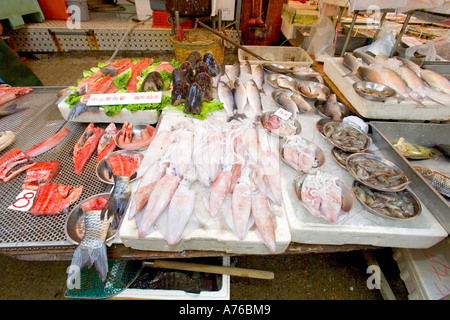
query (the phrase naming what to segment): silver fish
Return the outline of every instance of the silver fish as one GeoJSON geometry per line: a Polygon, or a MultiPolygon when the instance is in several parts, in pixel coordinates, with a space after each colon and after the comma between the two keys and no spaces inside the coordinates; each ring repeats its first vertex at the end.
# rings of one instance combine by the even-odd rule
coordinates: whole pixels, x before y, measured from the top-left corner
{"type": "Polygon", "coordinates": [[[212,78],[212,86],[213,88],[217,88],[218,86],[218,84],[222,76],[224,75],[225,71],[225,66],[223,62],[221,65],[220,63],[220,70],[219,74],[212,78]]]}
{"type": "Polygon", "coordinates": [[[362,66],[358,68],[358,73],[362,79],[368,81],[385,85],[390,87],[394,89],[397,93],[399,101],[407,99],[409,96],[407,91],[407,87],[405,81],[394,71],[390,69],[386,68],[370,68],[362,66]]]}
{"type": "Polygon", "coordinates": [[[245,117],[244,110],[245,107],[247,103],[247,91],[245,86],[241,83],[239,79],[236,79],[234,82],[235,91],[234,94],[234,99],[237,110],[237,117],[245,117]]]}
{"type": "Polygon", "coordinates": [[[239,78],[241,70],[239,62],[237,62],[231,66],[227,72],[228,75],[231,81],[234,81],[238,76],[239,78]]]}
{"type": "Polygon", "coordinates": [[[344,56],[343,61],[343,65],[351,71],[349,74],[345,75],[345,76],[353,74],[357,74],[357,71],[359,67],[361,64],[359,63],[357,58],[351,53],[346,53],[344,56]]]}
{"type": "Polygon", "coordinates": [[[396,56],[395,58],[403,63],[403,65],[404,65],[410,69],[419,77],[421,77],[421,73],[422,69],[421,67],[412,61],[405,58],[400,57],[396,56]]]}
{"type": "Polygon", "coordinates": [[[294,92],[291,96],[290,98],[295,102],[297,106],[299,111],[306,112],[310,111],[312,109],[310,104],[299,94],[294,92]]]}
{"type": "Polygon", "coordinates": [[[450,80],[449,80],[439,73],[430,69],[422,69],[421,73],[423,78],[432,88],[450,95],[450,80]]]}
{"type": "Polygon", "coordinates": [[[297,92],[297,89],[292,85],[290,81],[285,78],[281,77],[278,77],[277,80],[277,84],[279,87],[291,90],[293,92],[297,92]]]}
{"type": "Polygon", "coordinates": [[[378,63],[378,61],[373,56],[369,54],[364,52],[360,52],[356,51],[357,52],[353,52],[354,56],[357,58],[361,58],[364,63],[368,65],[377,65],[378,63]]]}
{"type": "Polygon", "coordinates": [[[290,71],[291,73],[298,76],[302,77],[306,77],[310,78],[319,77],[321,76],[320,72],[317,71],[312,68],[308,67],[303,67],[295,66],[290,69],[290,71]]]}
{"type": "Polygon", "coordinates": [[[248,60],[246,60],[242,63],[241,67],[242,71],[242,73],[247,74],[252,74],[252,68],[248,60]]]}
{"type": "Polygon", "coordinates": [[[431,169],[427,167],[419,166],[415,166],[415,168],[423,177],[427,179],[434,188],[440,193],[445,196],[450,197],[450,177],[438,171],[431,169]]]}
{"type": "Polygon", "coordinates": [[[235,103],[234,99],[233,94],[230,87],[224,82],[223,81],[219,81],[218,88],[218,93],[219,99],[223,104],[229,120],[233,117],[234,113],[235,103]]]}
{"type": "Polygon", "coordinates": [[[264,79],[264,70],[260,64],[256,64],[253,69],[253,74],[255,82],[257,85],[258,89],[262,90],[263,89],[264,79]]]}
{"type": "Polygon", "coordinates": [[[294,115],[296,115],[298,111],[298,109],[297,105],[292,99],[289,94],[285,93],[286,92],[281,92],[279,96],[277,98],[278,103],[285,109],[294,115]]]}
{"type": "Polygon", "coordinates": [[[422,101],[426,96],[426,88],[425,84],[420,77],[418,77],[416,73],[407,67],[405,66],[401,66],[403,67],[398,68],[397,72],[406,83],[411,90],[417,95],[420,101],[422,101]]]}
{"type": "Polygon", "coordinates": [[[246,85],[246,88],[247,96],[249,104],[256,113],[257,117],[258,116],[262,114],[262,105],[260,93],[258,88],[254,80],[249,80],[246,85]]]}
{"type": "Polygon", "coordinates": [[[324,114],[330,117],[335,121],[340,121],[342,117],[342,112],[337,100],[336,94],[331,94],[324,106],[324,114]]]}

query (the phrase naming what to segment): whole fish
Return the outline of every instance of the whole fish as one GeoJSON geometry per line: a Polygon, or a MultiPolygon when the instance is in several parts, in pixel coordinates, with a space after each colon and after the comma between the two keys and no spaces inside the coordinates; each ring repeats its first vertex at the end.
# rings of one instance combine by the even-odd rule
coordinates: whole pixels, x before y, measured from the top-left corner
{"type": "Polygon", "coordinates": [[[427,179],[434,188],[443,195],[447,196],[445,197],[450,197],[450,177],[436,170],[434,170],[430,168],[422,166],[414,166],[414,167],[423,177],[427,179]]]}
{"type": "Polygon", "coordinates": [[[1,108],[0,111],[0,118],[12,114],[26,110],[28,108],[19,108],[18,109],[17,104],[12,104],[4,108],[1,108]]]}
{"type": "Polygon", "coordinates": [[[255,82],[258,88],[258,89],[263,90],[264,78],[264,70],[261,64],[256,64],[253,69],[253,74],[255,82]]]}
{"type": "Polygon", "coordinates": [[[203,57],[203,61],[205,62],[209,69],[209,73],[212,78],[216,76],[221,72],[220,67],[217,63],[215,59],[213,54],[210,52],[206,52],[203,57]]]}
{"type": "Polygon", "coordinates": [[[400,57],[396,56],[395,58],[401,62],[407,67],[413,71],[418,77],[421,77],[421,74],[422,68],[418,65],[412,61],[405,58],[400,57]]]}
{"type": "Polygon", "coordinates": [[[435,147],[442,152],[443,152],[443,153],[446,157],[450,157],[450,144],[436,144],[435,147]]]}
{"type": "Polygon", "coordinates": [[[262,113],[262,105],[260,93],[258,88],[254,80],[252,79],[247,82],[246,87],[247,96],[248,100],[250,106],[256,114],[256,116],[260,116],[262,113]]]}
{"type": "Polygon", "coordinates": [[[398,141],[392,146],[399,151],[405,158],[414,160],[427,159],[437,159],[437,153],[433,149],[422,146],[417,144],[409,143],[405,142],[402,136],[398,141]]]}
{"type": "Polygon", "coordinates": [[[291,73],[294,75],[302,77],[306,77],[310,78],[321,77],[321,76],[320,72],[317,71],[310,67],[303,67],[295,66],[290,69],[290,73],[291,73]]]}
{"type": "Polygon", "coordinates": [[[300,94],[293,92],[291,96],[290,97],[296,104],[298,108],[298,111],[305,112],[307,112],[311,110],[312,109],[311,106],[300,94]]]}
{"type": "Polygon", "coordinates": [[[324,90],[318,85],[312,85],[306,86],[308,85],[304,85],[300,87],[300,92],[309,98],[314,99],[316,99],[322,101],[326,101],[327,97],[327,96],[324,90]]]}
{"type": "Polygon", "coordinates": [[[232,118],[234,114],[235,100],[233,96],[233,94],[230,87],[224,82],[223,81],[219,81],[218,88],[218,95],[219,99],[223,104],[223,106],[226,112],[228,117],[228,122],[232,118]]]}
{"type": "Polygon", "coordinates": [[[196,114],[197,115],[201,113],[201,109],[203,101],[203,92],[202,87],[198,84],[194,82],[189,88],[189,90],[185,100],[185,105],[184,109],[186,113],[196,114]]]}
{"type": "Polygon", "coordinates": [[[422,77],[432,88],[450,95],[450,80],[449,80],[439,73],[433,70],[429,69],[422,69],[421,72],[422,77]]]}
{"type": "Polygon", "coordinates": [[[342,112],[337,100],[336,94],[331,94],[324,106],[324,114],[330,117],[335,121],[341,121],[342,116],[342,112]]]}
{"type": "Polygon", "coordinates": [[[426,95],[426,89],[425,84],[422,80],[414,71],[407,67],[403,66],[399,68],[398,68],[397,72],[406,83],[408,86],[412,91],[412,92],[418,96],[419,100],[421,100],[425,99],[426,95]]]}
{"type": "Polygon", "coordinates": [[[370,66],[373,65],[377,65],[378,63],[377,59],[373,56],[369,54],[364,52],[359,52],[357,51],[352,54],[357,58],[361,58],[364,63],[370,66]]]}
{"type": "Polygon", "coordinates": [[[241,68],[241,72],[244,74],[250,74],[248,75],[252,74],[252,69],[251,65],[248,60],[246,60],[242,63],[241,68]]]}
{"type": "Polygon", "coordinates": [[[227,72],[228,76],[229,76],[231,81],[233,81],[238,77],[239,77],[241,72],[241,68],[239,62],[236,62],[231,66],[227,72]]]}
{"type": "Polygon", "coordinates": [[[212,78],[212,86],[213,88],[217,88],[220,80],[224,74],[225,72],[225,66],[223,62],[219,67],[220,69],[219,74],[212,78]]]}
{"type": "Polygon", "coordinates": [[[287,79],[282,77],[278,77],[277,80],[277,85],[281,88],[283,88],[291,90],[293,92],[297,92],[297,89],[292,85],[291,81],[287,80],[287,79]]]}
{"type": "Polygon", "coordinates": [[[236,117],[240,118],[245,117],[244,109],[247,104],[248,97],[247,96],[247,90],[245,86],[244,86],[238,78],[234,82],[235,91],[234,94],[234,99],[237,110],[236,111],[236,117]]]}
{"type": "Polygon", "coordinates": [[[284,92],[281,92],[277,98],[277,102],[285,109],[294,115],[296,115],[298,111],[298,108],[296,103],[291,99],[290,95],[284,92]]]}
{"type": "Polygon", "coordinates": [[[349,74],[345,75],[345,76],[353,74],[357,74],[359,68],[361,64],[359,63],[358,58],[357,58],[351,53],[347,53],[349,52],[345,53],[343,60],[343,65],[351,71],[349,74]]]}
{"type": "Polygon", "coordinates": [[[396,90],[398,97],[399,101],[404,100],[409,98],[405,81],[394,71],[390,69],[386,68],[370,68],[362,66],[358,68],[358,73],[364,80],[381,84],[388,86],[396,90]]]}

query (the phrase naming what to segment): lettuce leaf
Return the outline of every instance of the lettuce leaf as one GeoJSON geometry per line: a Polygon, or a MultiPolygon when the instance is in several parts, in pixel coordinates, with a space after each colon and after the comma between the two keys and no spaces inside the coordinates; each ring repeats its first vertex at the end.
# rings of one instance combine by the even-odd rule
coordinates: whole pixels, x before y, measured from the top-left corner
{"type": "Polygon", "coordinates": [[[115,84],[117,88],[125,90],[128,83],[132,75],[132,71],[130,67],[127,71],[123,72],[116,76],[113,82],[114,86],[115,84]]]}
{"type": "MultiPolygon", "coordinates": [[[[209,102],[203,101],[202,105],[201,112],[199,115],[195,115],[189,114],[191,115],[195,118],[202,120],[206,119],[208,114],[216,110],[222,110],[223,106],[223,103],[216,99],[213,99],[213,100],[209,102]]],[[[177,107],[180,109],[185,113],[190,114],[184,111],[184,104],[181,104],[177,107]]]]}

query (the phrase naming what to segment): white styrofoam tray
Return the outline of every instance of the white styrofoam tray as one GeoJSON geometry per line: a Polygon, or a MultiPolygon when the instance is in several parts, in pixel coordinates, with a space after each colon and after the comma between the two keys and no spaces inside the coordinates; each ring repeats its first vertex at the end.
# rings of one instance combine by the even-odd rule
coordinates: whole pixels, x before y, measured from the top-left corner
{"type": "Polygon", "coordinates": [[[408,298],[411,300],[438,300],[450,295],[450,277],[448,273],[448,268],[450,264],[450,240],[448,238],[427,249],[394,249],[393,257],[396,261],[399,267],[401,279],[405,282],[406,287],[409,293],[408,298]]]}
{"type": "MultiPolygon", "coordinates": [[[[128,288],[113,297],[113,299],[134,299],[157,300],[230,300],[230,275],[222,274],[222,287],[217,291],[202,291],[199,293],[191,293],[181,290],[172,290],[150,289],[142,289],[128,288]]],[[[224,256],[223,259],[223,266],[228,267],[230,266],[230,257],[224,256]]]]}
{"type": "Polygon", "coordinates": [[[418,120],[423,121],[428,120],[445,121],[450,120],[450,95],[438,92],[427,87],[427,93],[429,97],[444,104],[443,106],[435,102],[426,100],[422,102],[426,108],[414,102],[405,100],[400,103],[395,99],[388,99],[384,102],[378,102],[365,99],[361,97],[357,94],[352,86],[354,82],[362,81],[355,75],[343,77],[351,71],[342,65],[343,58],[327,58],[324,62],[324,72],[351,104],[361,117],[369,119],[402,120],[408,121],[413,120],[418,120]]]}

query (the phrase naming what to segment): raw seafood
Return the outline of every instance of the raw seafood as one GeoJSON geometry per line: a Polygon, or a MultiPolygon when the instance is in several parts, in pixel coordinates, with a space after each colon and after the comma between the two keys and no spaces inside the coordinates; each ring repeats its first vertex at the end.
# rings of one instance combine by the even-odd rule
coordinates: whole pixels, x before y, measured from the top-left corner
{"type": "Polygon", "coordinates": [[[197,115],[201,113],[203,98],[203,91],[199,84],[195,83],[193,83],[189,88],[188,93],[185,100],[185,105],[184,109],[186,113],[189,113],[197,115]]]}
{"type": "Polygon", "coordinates": [[[282,106],[282,108],[288,111],[295,116],[298,112],[298,108],[296,103],[292,100],[290,95],[289,94],[285,92],[281,92],[278,96],[277,98],[277,102],[282,106]]]}
{"type": "Polygon", "coordinates": [[[113,175],[122,176],[131,176],[137,169],[139,167],[140,161],[138,154],[131,155],[117,154],[107,158],[106,161],[113,175]]]}
{"type": "Polygon", "coordinates": [[[433,70],[429,69],[421,69],[421,73],[422,77],[432,88],[450,95],[450,80],[449,80],[439,73],[433,70]]]}
{"type": "Polygon", "coordinates": [[[145,58],[140,60],[133,66],[132,67],[132,72],[131,77],[126,87],[127,92],[137,92],[137,83],[139,82],[138,77],[140,77],[143,69],[147,68],[148,67],[153,63],[153,59],[151,59],[145,58]]]}
{"type": "Polygon", "coordinates": [[[33,165],[26,170],[26,176],[23,184],[21,189],[30,190],[38,190],[39,187],[50,182],[60,170],[60,165],[59,161],[54,161],[42,162],[38,162],[33,165]]]}
{"type": "Polygon", "coordinates": [[[135,126],[127,121],[125,121],[121,129],[117,134],[115,139],[117,144],[119,148],[126,150],[138,150],[149,146],[155,135],[155,129],[151,125],[147,124],[144,128],[140,130],[140,134],[135,134],[133,128],[135,126]]]}
{"type": "Polygon", "coordinates": [[[390,69],[386,68],[371,68],[362,66],[358,68],[358,73],[362,79],[368,81],[381,84],[393,88],[397,93],[399,102],[400,101],[407,99],[410,97],[407,90],[407,86],[404,80],[394,71],[390,69]]]}
{"type": "Polygon", "coordinates": [[[99,141],[104,132],[104,129],[98,127],[94,127],[94,123],[90,123],[86,128],[84,132],[80,137],[76,143],[73,149],[73,156],[74,170],[75,174],[81,174],[85,166],[96,149],[99,141]]]}
{"type": "Polygon", "coordinates": [[[235,98],[233,98],[233,94],[230,88],[225,82],[221,81],[219,81],[218,88],[218,95],[220,100],[223,104],[223,106],[227,114],[228,120],[228,121],[232,119],[234,114],[235,104],[235,98]]]}
{"type": "Polygon", "coordinates": [[[394,192],[376,191],[360,183],[355,182],[353,186],[353,191],[358,198],[370,208],[380,214],[388,217],[401,219],[410,218],[416,215],[416,212],[414,206],[414,201],[412,197],[407,191],[394,192]]]}
{"type": "Polygon", "coordinates": [[[436,144],[435,147],[443,153],[446,157],[450,157],[450,144],[436,144]]]}
{"type": "Polygon", "coordinates": [[[326,101],[327,97],[327,96],[323,88],[318,85],[301,85],[300,88],[300,92],[306,96],[307,97],[312,99],[316,99],[320,101],[326,101]]]}
{"type": "Polygon", "coordinates": [[[420,172],[421,175],[428,180],[431,185],[439,192],[447,197],[450,197],[450,177],[441,172],[438,171],[427,167],[421,166],[414,166],[415,169],[420,172]]]}
{"type": "Polygon", "coordinates": [[[357,58],[351,53],[347,53],[349,52],[345,53],[343,60],[343,65],[351,71],[348,75],[355,74],[357,74],[358,66],[359,68],[360,64],[357,58]]]}
{"type": "Polygon", "coordinates": [[[361,58],[364,63],[368,65],[377,65],[378,63],[378,62],[375,57],[367,53],[358,51],[354,51],[353,54],[356,58],[361,58]]]}
{"type": "Polygon", "coordinates": [[[30,157],[35,157],[46,152],[61,143],[70,132],[67,128],[63,128],[54,135],[44,140],[30,148],[23,153],[27,154],[30,157]]]}
{"type": "Polygon", "coordinates": [[[186,61],[189,61],[192,65],[193,69],[195,70],[197,63],[204,60],[203,59],[202,54],[198,51],[192,51],[188,56],[186,59],[186,61]]]}
{"type": "Polygon", "coordinates": [[[171,97],[172,105],[176,106],[182,104],[184,104],[188,93],[189,87],[188,83],[187,82],[183,80],[178,80],[180,81],[175,81],[173,82],[173,86],[171,94],[171,97]]]}
{"type": "Polygon", "coordinates": [[[4,150],[5,149],[13,143],[15,139],[15,133],[12,131],[0,131],[0,151],[4,150]]]}
{"type": "Polygon", "coordinates": [[[246,87],[247,96],[249,105],[253,110],[256,116],[260,116],[262,113],[262,105],[260,93],[258,88],[254,80],[252,79],[247,82],[246,87]]]}
{"type": "Polygon", "coordinates": [[[290,117],[286,120],[277,116],[277,115],[273,114],[268,119],[264,121],[263,126],[270,132],[274,133],[279,136],[282,137],[295,134],[297,132],[297,128],[295,124],[295,119],[292,117],[290,117]]]}
{"type": "Polygon", "coordinates": [[[232,212],[234,225],[236,234],[241,241],[245,236],[248,230],[248,226],[250,218],[252,205],[251,198],[251,191],[254,185],[253,178],[254,180],[254,169],[250,166],[246,166],[242,169],[242,173],[234,189],[232,196],[232,212]]]}
{"type": "Polygon", "coordinates": [[[251,212],[255,222],[255,224],[264,242],[271,252],[274,253],[276,250],[276,240],[275,227],[273,219],[271,214],[268,200],[266,196],[260,192],[259,192],[257,188],[253,188],[251,196],[251,212]]]}
{"type": "Polygon", "coordinates": [[[0,105],[2,105],[5,103],[15,99],[28,93],[33,91],[33,89],[31,88],[16,87],[12,87],[6,84],[2,84],[1,86],[0,84],[0,105]]]}
{"type": "Polygon", "coordinates": [[[429,148],[416,144],[406,143],[404,138],[402,136],[398,141],[398,142],[393,145],[395,149],[396,149],[404,156],[408,159],[418,160],[421,159],[438,159],[437,153],[433,149],[429,148]]]}
{"type": "Polygon", "coordinates": [[[11,104],[5,107],[6,108],[0,107],[0,117],[4,117],[8,115],[23,111],[27,109],[28,108],[19,108],[18,109],[17,104],[11,104]]]}
{"type": "Polygon", "coordinates": [[[237,118],[241,118],[246,117],[244,110],[244,109],[247,104],[248,99],[247,94],[247,90],[245,85],[241,83],[242,82],[238,79],[237,78],[234,82],[235,91],[234,94],[234,102],[236,106],[236,111],[235,115],[237,118]]]}
{"type": "Polygon", "coordinates": [[[165,86],[164,81],[161,75],[158,71],[152,71],[147,75],[142,84],[142,90],[146,92],[149,91],[163,91],[166,89],[165,86]]]}
{"type": "Polygon", "coordinates": [[[339,217],[342,205],[342,189],[337,184],[338,178],[324,172],[319,171],[314,175],[307,175],[302,184],[301,189],[301,201],[307,208],[312,215],[316,217],[321,217],[332,222],[336,222],[339,217]]]}
{"type": "Polygon", "coordinates": [[[220,68],[215,59],[213,54],[209,52],[208,52],[203,55],[203,61],[205,62],[209,69],[209,74],[213,77],[217,76],[220,72],[220,68]]]}
{"type": "Polygon", "coordinates": [[[312,109],[310,104],[299,94],[295,92],[293,92],[290,96],[290,97],[296,104],[299,112],[307,112],[311,110],[312,109]]]}
{"type": "Polygon", "coordinates": [[[284,88],[293,91],[291,92],[295,92],[297,91],[295,83],[295,81],[289,80],[283,77],[278,77],[277,80],[277,84],[280,88],[284,88]],[[294,83],[294,84],[292,83],[293,81],[294,83]]]}
{"type": "Polygon", "coordinates": [[[361,131],[354,127],[350,126],[346,126],[339,122],[330,122],[324,125],[324,133],[327,138],[332,141],[334,145],[345,151],[350,152],[361,152],[366,150],[368,146],[369,141],[367,136],[361,131]]]}
{"type": "Polygon", "coordinates": [[[307,141],[302,138],[298,136],[288,136],[283,146],[282,150],[282,154],[285,161],[291,165],[294,169],[308,173],[312,171],[312,169],[318,166],[318,161],[316,158],[315,152],[307,141]]]}
{"type": "Polygon", "coordinates": [[[342,117],[342,111],[337,101],[336,93],[335,95],[333,92],[327,100],[323,107],[323,114],[332,118],[333,121],[341,121],[342,117]]]}
{"type": "Polygon", "coordinates": [[[83,212],[84,211],[85,212],[91,210],[102,210],[102,209],[108,201],[109,197],[98,197],[86,202],[83,202],[80,206],[83,212]]]}
{"type": "Polygon", "coordinates": [[[75,187],[66,185],[62,185],[57,183],[51,183],[40,186],[36,194],[34,202],[28,213],[38,216],[47,215],[53,215],[62,213],[67,211],[68,207],[73,203],[78,200],[82,192],[83,187],[81,186],[75,187]]]}
{"type": "Polygon", "coordinates": [[[195,78],[195,82],[201,87],[203,94],[203,100],[207,102],[213,100],[212,93],[212,83],[211,78],[209,74],[205,72],[201,72],[196,74],[195,78]]]}
{"type": "Polygon", "coordinates": [[[253,71],[252,73],[254,77],[255,82],[259,90],[263,90],[264,78],[264,70],[260,64],[256,64],[253,69],[253,71]]]}
{"type": "Polygon", "coordinates": [[[116,144],[114,140],[115,135],[119,132],[118,131],[114,123],[110,123],[105,129],[104,133],[100,139],[97,148],[97,162],[98,162],[104,157],[108,154],[112,152],[116,149],[116,144]]]}
{"type": "Polygon", "coordinates": [[[12,149],[3,155],[0,159],[0,181],[6,182],[10,180],[36,163],[29,157],[20,150],[18,149],[12,149]]]}

